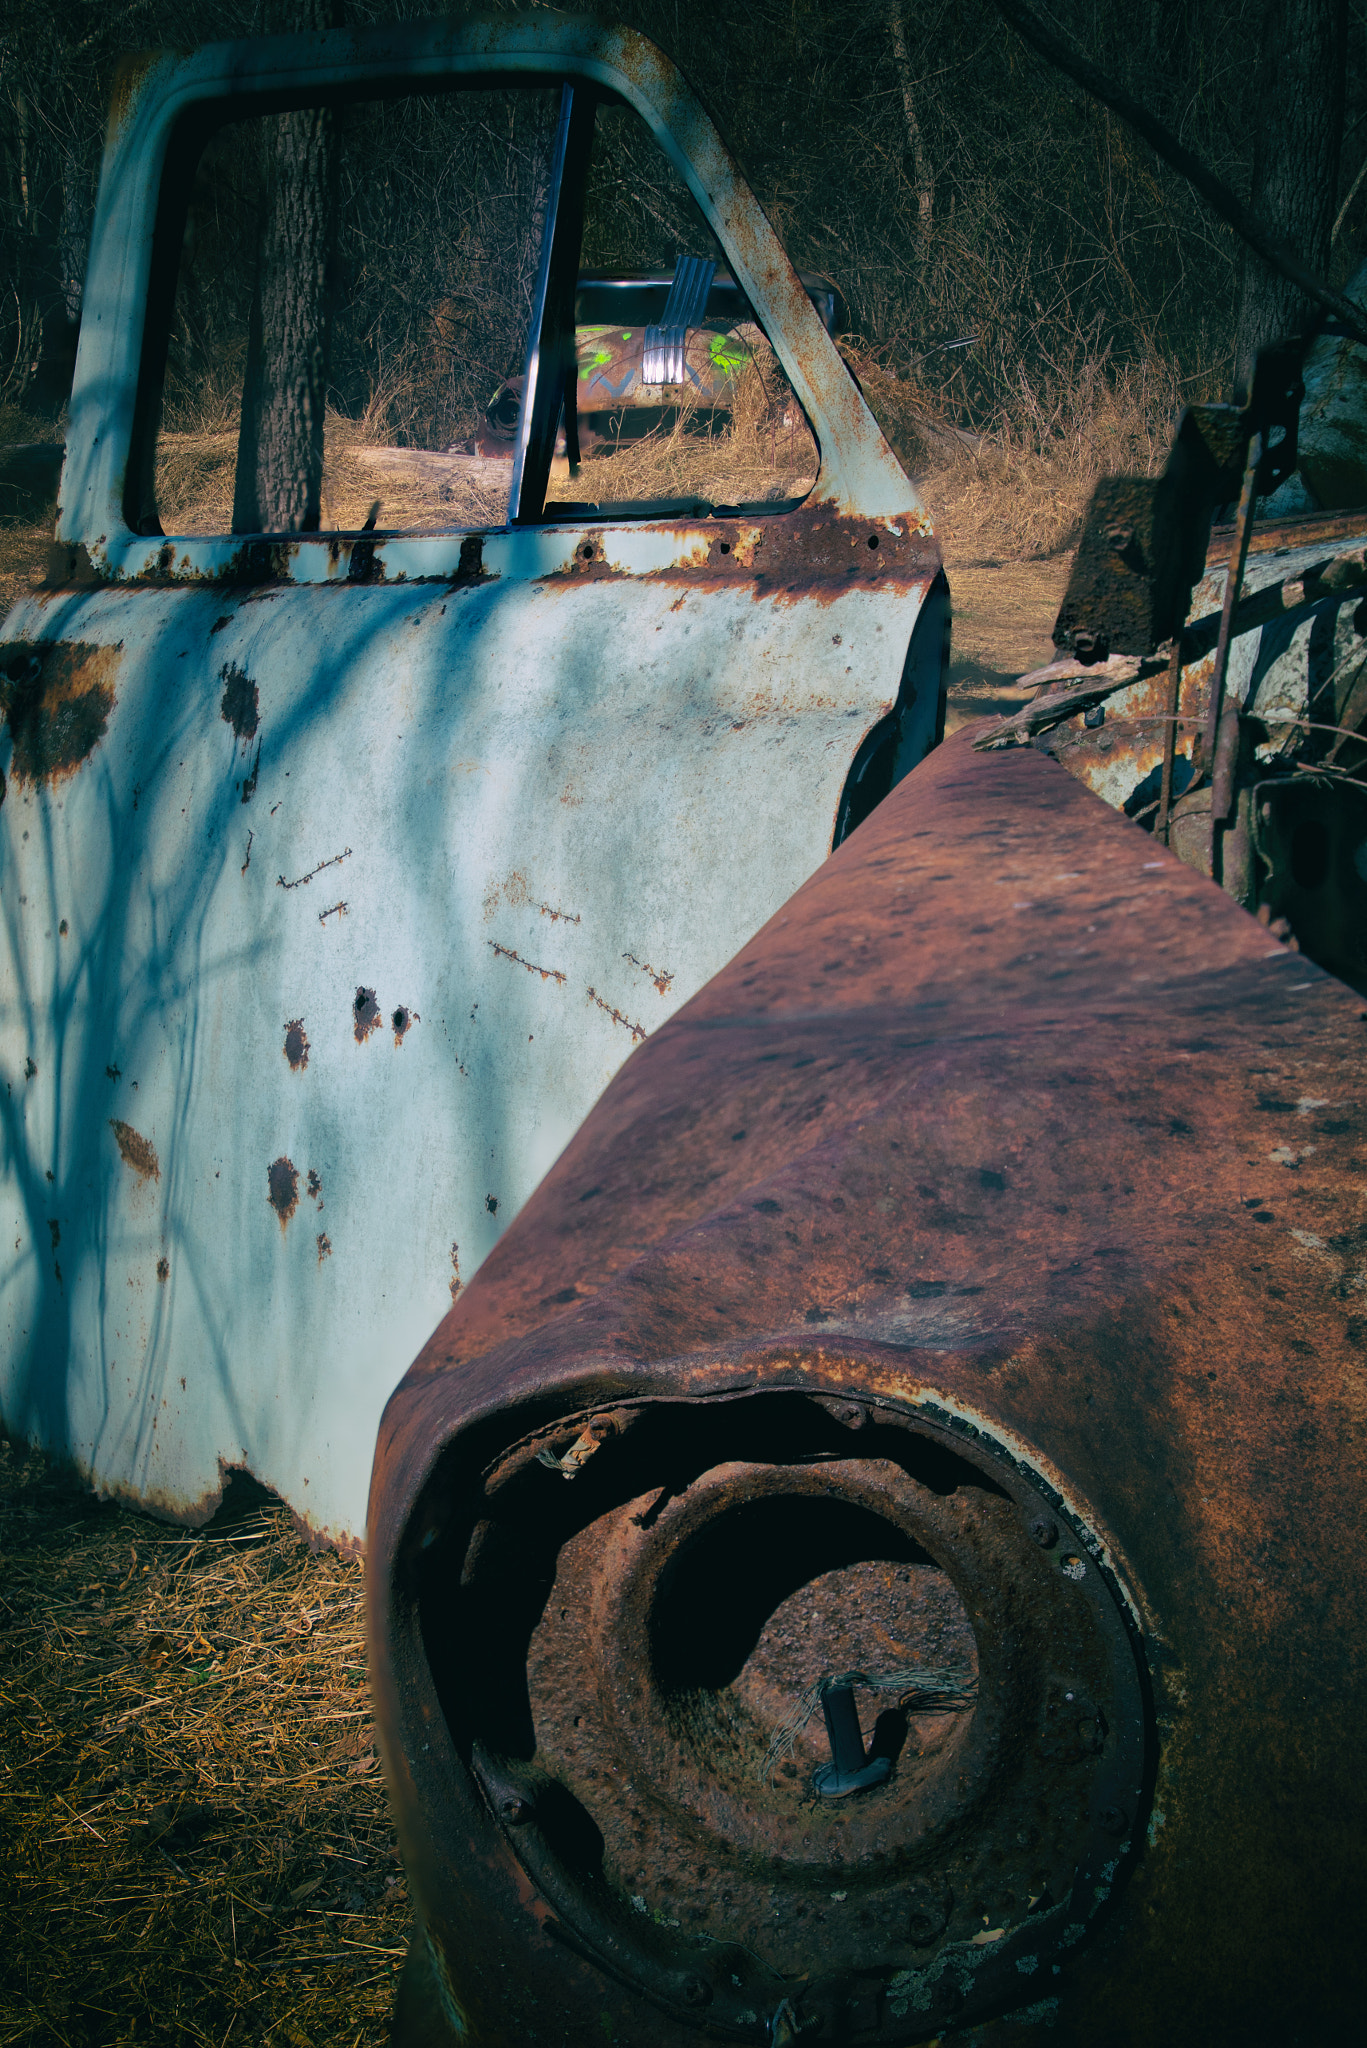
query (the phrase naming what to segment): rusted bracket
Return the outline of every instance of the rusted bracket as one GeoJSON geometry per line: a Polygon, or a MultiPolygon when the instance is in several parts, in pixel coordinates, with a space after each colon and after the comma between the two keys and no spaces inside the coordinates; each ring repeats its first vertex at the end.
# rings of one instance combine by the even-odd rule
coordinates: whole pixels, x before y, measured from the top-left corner
{"type": "Polygon", "coordinates": [[[983,751],[1013,745],[1023,745],[1080,713],[1093,709],[1118,691],[1157,672],[1165,664],[1165,655],[1145,659],[1132,656],[1113,656],[1072,687],[1054,687],[1020,710],[999,720],[973,741],[974,750],[983,751]]]}

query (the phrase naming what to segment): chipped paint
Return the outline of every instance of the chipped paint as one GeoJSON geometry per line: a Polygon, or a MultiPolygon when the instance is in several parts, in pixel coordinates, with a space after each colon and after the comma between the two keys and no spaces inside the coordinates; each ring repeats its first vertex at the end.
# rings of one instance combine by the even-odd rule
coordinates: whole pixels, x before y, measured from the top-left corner
{"type": "Polygon", "coordinates": [[[151,1142],[122,1120],[110,1119],[109,1125],[114,1134],[122,1160],[142,1179],[160,1180],[160,1167],[156,1151],[151,1142]]]}
{"type": "Polygon", "coordinates": [[[15,1253],[0,1292],[0,1413],[120,1494],[193,1519],[221,1486],[221,1469],[248,1466],[323,1538],[359,1541],[373,1434],[386,1391],[642,1037],[706,980],[825,858],[837,833],[853,764],[875,756],[879,792],[935,742],[942,596],[931,601],[932,661],[908,653],[940,566],[929,521],[724,143],[672,63],[633,32],[540,11],[496,23],[467,18],[223,44],[150,61],[119,100],[101,179],[54,544],[45,587],[21,599],[4,634],[86,704],[76,746],[48,728],[18,762],[0,813],[0,853],[19,914],[0,934],[0,1070],[25,1108],[0,1187],[8,1243],[47,1241],[28,1189],[54,1167],[63,1218],[63,1297],[46,1262],[15,1253]],[[327,92],[419,90],[517,77],[536,85],[575,77],[635,105],[702,208],[812,423],[822,467],[806,503],[790,511],[641,519],[574,516],[487,531],[268,536],[135,534],[124,518],[163,164],[176,127],[327,92]],[[326,1285],[263,1191],[262,1161],[317,1161],[328,1181],[326,1285]],[[163,1168],[155,1204],[104,1134],[112,1085],[129,1126],[156,1131],[163,1168]],[[131,1336],[119,1306],[165,1255],[171,1272],[156,1315],[131,1336]],[[159,1417],[145,1391],[170,1376],[190,1397],[159,1417]],[[377,1163],[398,1158],[404,1172],[377,1206],[377,1163]],[[309,1460],[321,1417],[331,1446],[324,1470],[309,1460]],[[293,1024],[307,1043],[307,1068],[281,1047],[293,1024]]]}
{"type": "Polygon", "coordinates": [[[0,703],[12,741],[10,772],[20,784],[53,783],[76,773],[104,737],[116,702],[114,685],[120,670],[120,647],[67,642],[20,642],[0,646],[0,703]]]}

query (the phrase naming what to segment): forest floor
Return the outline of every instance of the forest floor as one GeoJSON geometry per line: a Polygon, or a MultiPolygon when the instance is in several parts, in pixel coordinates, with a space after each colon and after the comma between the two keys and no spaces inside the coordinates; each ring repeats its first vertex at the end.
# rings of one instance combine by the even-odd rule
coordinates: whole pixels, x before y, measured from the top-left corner
{"type": "Polygon", "coordinates": [[[385,2041],[408,1927],[407,1896],[378,1766],[365,1669],[362,1566],[302,1548],[286,1509],[251,1498],[228,1503],[206,1530],[192,1533],[94,1499],[33,1452],[0,1440],[0,2048],[133,2048],[133,2044],[194,2043],[199,2048],[377,2048],[385,2041]]]}

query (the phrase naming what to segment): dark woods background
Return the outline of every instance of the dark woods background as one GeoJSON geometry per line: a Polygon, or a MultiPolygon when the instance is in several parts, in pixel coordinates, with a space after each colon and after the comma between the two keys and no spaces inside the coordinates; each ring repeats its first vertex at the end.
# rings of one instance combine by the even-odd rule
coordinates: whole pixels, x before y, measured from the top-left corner
{"type": "MultiPolygon", "coordinates": [[[[1157,418],[1185,398],[1227,388],[1240,331],[1242,248],[1125,126],[1034,57],[983,0],[627,0],[612,9],[673,52],[718,117],[796,264],[836,282],[850,311],[849,351],[887,418],[937,418],[1043,449],[1121,402],[1157,418]]],[[[474,408],[519,361],[550,134],[550,106],[530,103],[499,124],[484,106],[411,105],[349,115],[340,160],[337,314],[328,379],[328,403],[397,440],[438,446],[467,430],[474,408]]],[[[1057,0],[1049,16],[1339,284],[1355,269],[1367,240],[1367,6],[1319,0],[1057,0]]],[[[107,96],[117,57],[130,50],[307,24],[320,0],[66,0],[7,0],[0,52],[0,401],[56,423],[69,383],[107,96]]],[[[264,175],[244,142],[224,142],[202,169],[196,232],[216,247],[191,251],[195,288],[183,295],[167,406],[184,428],[223,426],[240,386],[264,175]]],[[[696,236],[685,199],[649,161],[624,121],[606,122],[599,147],[586,263],[668,265],[696,236]]],[[[1302,312],[1258,267],[1242,300],[1245,344],[1302,312]]],[[[350,22],[435,9],[344,0],[350,22]]]]}

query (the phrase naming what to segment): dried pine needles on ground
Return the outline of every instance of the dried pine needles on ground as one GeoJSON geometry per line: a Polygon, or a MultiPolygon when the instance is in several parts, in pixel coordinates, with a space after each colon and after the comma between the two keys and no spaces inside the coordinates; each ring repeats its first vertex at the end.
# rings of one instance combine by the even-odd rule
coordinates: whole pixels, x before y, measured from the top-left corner
{"type": "Polygon", "coordinates": [[[302,1548],[285,1509],[265,1503],[229,1505],[210,1530],[189,1533],[97,1501],[61,1480],[38,1454],[0,1440],[0,2047],[123,2048],[134,2043],[281,2044],[281,2048],[352,2048],[385,2041],[408,1922],[406,1894],[376,1759],[364,1667],[361,1566],[302,1548]]]}

